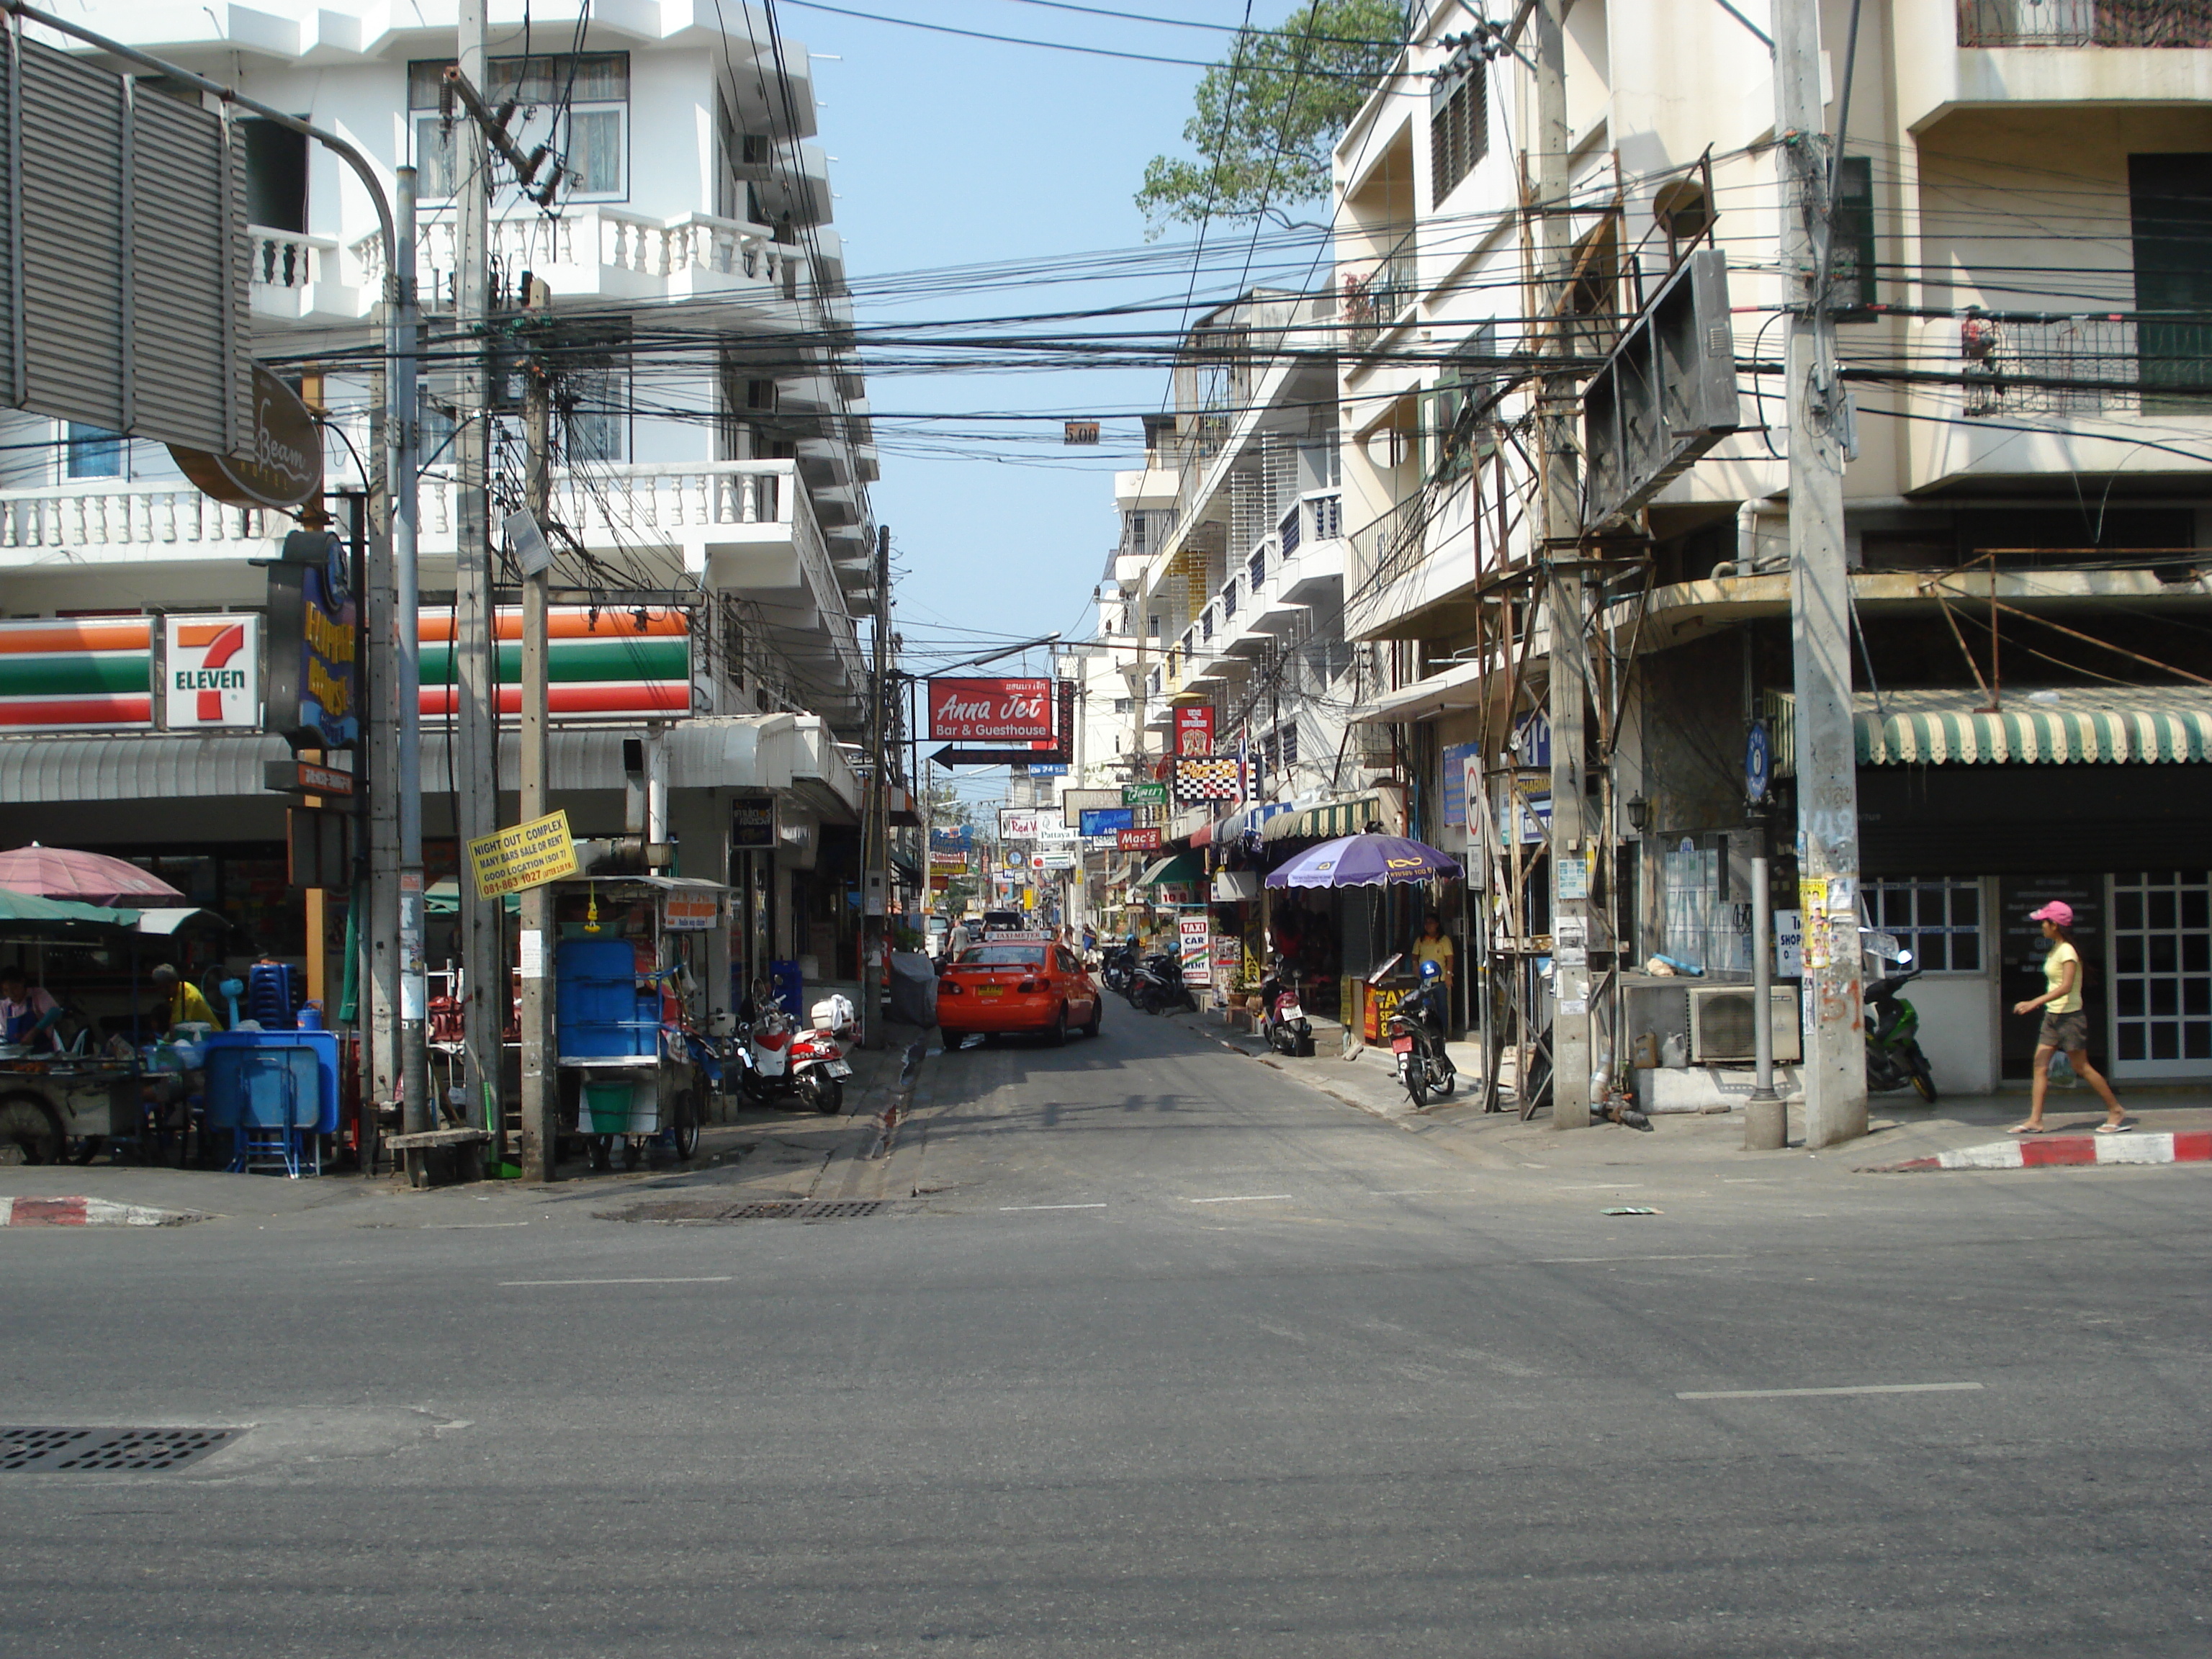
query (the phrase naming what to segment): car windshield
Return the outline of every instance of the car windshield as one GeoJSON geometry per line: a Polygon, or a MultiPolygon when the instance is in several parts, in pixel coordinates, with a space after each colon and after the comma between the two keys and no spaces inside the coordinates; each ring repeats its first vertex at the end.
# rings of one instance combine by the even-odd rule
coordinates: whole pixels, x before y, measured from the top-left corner
{"type": "Polygon", "coordinates": [[[1041,964],[1044,959],[1043,947],[1033,945],[987,945],[963,951],[955,962],[957,966],[1032,966],[1041,964]]]}

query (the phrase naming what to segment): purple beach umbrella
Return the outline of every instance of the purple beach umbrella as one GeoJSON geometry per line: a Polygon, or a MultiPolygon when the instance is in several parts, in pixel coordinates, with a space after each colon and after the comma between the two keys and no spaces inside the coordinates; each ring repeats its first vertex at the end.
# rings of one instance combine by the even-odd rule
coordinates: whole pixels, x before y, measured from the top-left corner
{"type": "Polygon", "coordinates": [[[1266,877],[1268,887],[1335,888],[1371,885],[1462,875],[1462,866],[1449,856],[1416,840],[1364,832],[1316,846],[1266,877]]]}

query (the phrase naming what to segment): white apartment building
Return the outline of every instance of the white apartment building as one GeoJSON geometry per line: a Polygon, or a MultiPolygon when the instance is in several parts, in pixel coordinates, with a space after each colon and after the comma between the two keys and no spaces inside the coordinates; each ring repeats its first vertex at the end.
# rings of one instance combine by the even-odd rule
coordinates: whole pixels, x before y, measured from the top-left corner
{"type": "MultiPolygon", "coordinates": [[[[2005,1011],[2039,988],[2040,942],[2024,919],[2041,895],[2073,902],[2093,966],[2093,1048],[2121,1081],[2212,1075],[2211,712],[2200,680],[2212,590],[2212,38],[2201,8],[2166,0],[1830,0],[1820,8],[1827,131],[1843,125],[1833,267],[1856,437],[1844,484],[1856,641],[1862,862],[1866,919],[1918,948],[1923,1041],[1945,1086],[1970,1091],[2024,1076],[2033,1030],[2005,1011]]],[[[1622,964],[1667,950],[1726,978],[1747,971],[1747,855],[1764,845],[1792,896],[1793,779],[1778,783],[1772,830],[1746,816],[1741,759],[1749,724],[1765,720],[1788,769],[1790,660],[1786,424],[1779,377],[1779,185],[1770,52],[1748,26],[1709,0],[1573,0],[1565,11],[1574,272],[1565,325],[1577,356],[1595,363],[1692,247],[1724,251],[1741,393],[1739,429],[1613,533],[1595,634],[1603,692],[1619,707],[1620,747],[1591,804],[1625,854],[1607,888],[1622,964]]],[[[1455,784],[1470,744],[1492,766],[1544,701],[1551,619],[1525,599],[1534,544],[1531,353],[1533,76],[1524,58],[1455,45],[1481,17],[1449,0],[1417,9],[1418,40],[1338,146],[1347,634],[1388,650],[1389,687],[1359,719],[1400,733],[1425,838],[1456,848],[1477,837],[1455,784]]]]}
{"type": "MultiPolygon", "coordinates": [[[[555,791],[576,803],[580,834],[622,829],[622,736],[653,721],[699,728],[677,746],[676,814],[694,872],[725,872],[731,787],[775,790],[787,804],[775,871],[754,906],[761,958],[831,954],[829,912],[796,888],[859,798],[848,739],[864,720],[866,669],[855,623],[875,611],[868,487],[878,471],[806,48],[741,0],[608,9],[573,0],[491,0],[486,92],[525,149],[548,144],[566,169],[549,206],[501,187],[492,198],[491,282],[494,311],[514,311],[526,273],[547,283],[569,368],[556,384],[553,520],[564,530],[553,575],[592,634],[637,611],[639,640],[556,639],[556,722],[555,791]],[[682,598],[653,629],[639,594],[682,598]]],[[[76,650],[34,631],[60,619],[257,610],[286,514],[217,505],[186,483],[161,444],[0,413],[0,629],[17,629],[14,682],[0,687],[0,833],[223,849],[282,838],[281,800],[203,758],[224,744],[257,753],[274,739],[199,734],[181,773],[111,763],[164,746],[143,697],[88,713],[10,692],[127,679],[147,653],[76,650]],[[187,802],[185,818],[155,810],[162,794],[187,802]]],[[[430,347],[423,382],[420,527],[426,712],[434,714],[456,554],[452,325],[459,178],[439,82],[458,50],[456,1],[203,7],[115,3],[94,9],[91,27],[340,135],[368,156],[388,196],[402,164],[419,170],[421,290],[430,347]]],[[[385,261],[374,204],[349,169],[324,148],[271,122],[240,117],[251,252],[252,352],[329,410],[328,488],[362,488],[372,383],[347,357],[377,353],[385,261]]],[[[490,442],[494,516],[520,501],[520,421],[509,407],[490,442]]],[[[142,75],[137,96],[200,94],[142,75]]],[[[432,732],[425,781],[438,788],[443,739],[432,732]]],[[[451,834],[433,803],[426,833],[451,834]]]]}

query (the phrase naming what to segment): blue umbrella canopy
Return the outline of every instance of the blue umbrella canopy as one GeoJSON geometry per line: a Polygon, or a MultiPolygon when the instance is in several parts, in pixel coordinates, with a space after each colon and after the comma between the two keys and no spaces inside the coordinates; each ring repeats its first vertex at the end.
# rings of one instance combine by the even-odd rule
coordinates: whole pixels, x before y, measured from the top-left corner
{"type": "Polygon", "coordinates": [[[1449,856],[1416,840],[1372,833],[1363,833],[1331,841],[1315,847],[1267,876],[1267,886],[1328,888],[1373,885],[1462,875],[1462,866],[1449,856]]]}

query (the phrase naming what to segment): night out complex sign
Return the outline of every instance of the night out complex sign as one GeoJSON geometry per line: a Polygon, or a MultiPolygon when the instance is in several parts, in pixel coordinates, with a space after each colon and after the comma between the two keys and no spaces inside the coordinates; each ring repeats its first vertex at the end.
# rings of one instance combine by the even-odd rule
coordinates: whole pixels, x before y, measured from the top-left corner
{"type": "Polygon", "coordinates": [[[1051,739],[1056,736],[1053,679],[1034,678],[933,678],[928,682],[931,738],[955,742],[999,742],[1051,739]]]}

